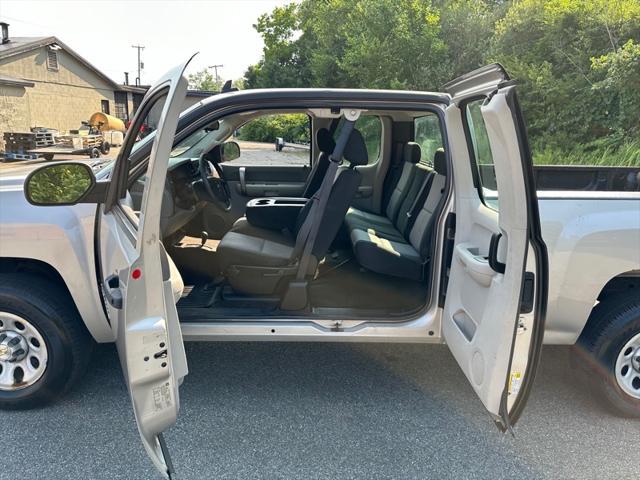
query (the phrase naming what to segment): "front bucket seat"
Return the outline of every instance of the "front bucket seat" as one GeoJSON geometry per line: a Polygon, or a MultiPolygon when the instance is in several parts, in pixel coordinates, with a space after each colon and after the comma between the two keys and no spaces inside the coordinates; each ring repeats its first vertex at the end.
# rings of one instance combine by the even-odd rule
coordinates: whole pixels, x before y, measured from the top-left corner
{"type": "MultiPolygon", "coordinates": [[[[246,232],[230,230],[222,239],[217,249],[221,271],[234,290],[247,294],[268,295],[281,292],[292,278],[296,276],[298,265],[302,251],[296,244],[298,233],[310,211],[313,199],[309,199],[300,212],[294,227],[290,230],[276,231],[254,227],[246,232]]],[[[365,142],[360,132],[353,129],[343,154],[350,166],[339,171],[331,188],[326,207],[321,217],[319,230],[311,249],[312,255],[305,275],[311,276],[315,273],[318,263],[325,255],[336,235],[361,182],[361,174],[354,168],[359,165],[367,165],[368,159],[365,142]]]]}

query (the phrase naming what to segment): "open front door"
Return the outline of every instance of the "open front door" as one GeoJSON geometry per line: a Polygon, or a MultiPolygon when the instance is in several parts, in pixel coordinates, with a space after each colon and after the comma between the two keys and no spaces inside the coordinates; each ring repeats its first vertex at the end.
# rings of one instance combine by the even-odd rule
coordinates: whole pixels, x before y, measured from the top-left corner
{"type": "Polygon", "coordinates": [[[475,391],[502,431],[507,430],[516,422],[524,407],[538,366],[544,331],[544,318],[547,296],[547,262],[546,249],[541,237],[535,187],[533,181],[531,159],[524,126],[513,85],[501,65],[490,65],[452,81],[444,87],[454,100],[445,113],[454,174],[456,224],[455,245],[442,320],[443,337],[475,391]]]}
{"type": "Polygon", "coordinates": [[[116,343],[124,374],[129,390],[141,439],[150,458],[166,479],[171,477],[172,467],[162,433],[176,422],[179,406],[179,386],[188,371],[183,342],[175,304],[180,297],[183,286],[182,280],[175,266],[166,253],[161,241],[160,228],[161,209],[169,157],[180,113],[186,96],[187,82],[183,75],[186,63],[168,72],[148,91],[131,123],[113,171],[107,201],[98,214],[99,233],[96,241],[100,259],[98,269],[101,280],[108,317],[117,339],[116,343]],[[137,171],[130,164],[130,154],[138,141],[153,142],[146,171],[136,178],[130,178],[130,171],[137,171]],[[132,185],[142,188],[142,195],[132,195],[135,189],[132,185]],[[155,133],[149,138],[142,138],[151,131],[155,133]]]}

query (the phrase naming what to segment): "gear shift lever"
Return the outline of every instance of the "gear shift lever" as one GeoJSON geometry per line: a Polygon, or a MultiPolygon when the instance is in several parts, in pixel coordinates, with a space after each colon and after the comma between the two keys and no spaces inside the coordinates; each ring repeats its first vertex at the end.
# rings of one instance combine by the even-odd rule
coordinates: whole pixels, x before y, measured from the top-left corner
{"type": "Polygon", "coordinates": [[[203,247],[206,243],[209,237],[209,236],[207,231],[202,231],[201,234],[201,245],[199,246],[203,247]]]}

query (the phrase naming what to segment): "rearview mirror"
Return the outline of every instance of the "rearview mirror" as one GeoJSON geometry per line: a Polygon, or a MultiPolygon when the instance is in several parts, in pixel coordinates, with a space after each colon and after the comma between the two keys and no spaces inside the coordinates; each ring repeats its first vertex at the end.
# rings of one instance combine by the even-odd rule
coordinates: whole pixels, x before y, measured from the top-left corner
{"type": "Polygon", "coordinates": [[[40,206],[55,205],[70,205],[78,203],[82,198],[86,196],[95,184],[96,180],[92,170],[87,164],[75,162],[65,162],[43,166],[31,173],[25,181],[24,188],[25,197],[29,203],[40,206]]]}
{"type": "Polygon", "coordinates": [[[220,146],[221,162],[225,162],[234,160],[240,157],[240,148],[237,142],[232,141],[224,143],[220,146]]]}

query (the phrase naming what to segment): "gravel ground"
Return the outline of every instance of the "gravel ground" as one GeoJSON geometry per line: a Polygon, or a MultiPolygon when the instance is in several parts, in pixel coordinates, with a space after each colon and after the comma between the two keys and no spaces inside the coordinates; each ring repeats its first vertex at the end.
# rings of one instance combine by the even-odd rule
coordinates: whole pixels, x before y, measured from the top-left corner
{"type": "MultiPolygon", "coordinates": [[[[528,407],[516,430],[515,438],[499,433],[483,410],[445,346],[251,343],[201,343],[186,345],[191,372],[181,389],[182,409],[178,424],[165,435],[179,479],[226,478],[349,479],[353,478],[578,479],[639,479],[640,461],[637,448],[640,437],[640,421],[617,418],[601,407],[572,373],[567,347],[546,347],[541,371],[528,407]]],[[[114,347],[105,345],[98,347],[83,383],[54,406],[28,412],[0,412],[0,424],[4,425],[0,469],[0,478],[93,479],[158,479],[140,444],[114,347]]]]}

